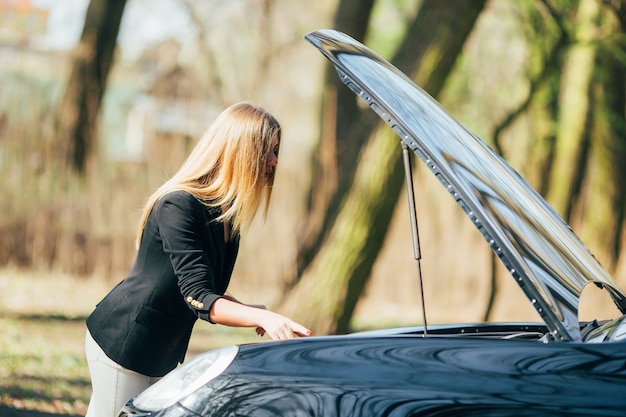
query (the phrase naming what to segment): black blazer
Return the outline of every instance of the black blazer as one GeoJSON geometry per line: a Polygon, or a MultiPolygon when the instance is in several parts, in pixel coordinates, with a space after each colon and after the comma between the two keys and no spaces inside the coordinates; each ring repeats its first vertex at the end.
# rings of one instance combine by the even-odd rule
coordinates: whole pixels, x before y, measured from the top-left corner
{"type": "Polygon", "coordinates": [[[239,248],[239,235],[235,236],[225,244],[223,223],[215,220],[221,213],[220,209],[210,210],[189,193],[182,191],[174,191],[165,195],[156,203],[147,220],[136,259],[128,276],[113,289],[96,307],[87,320],[87,326],[93,338],[111,359],[124,367],[152,377],[163,376],[184,360],[193,326],[198,318],[209,321],[209,312],[213,303],[224,294],[228,286],[239,248]]]}

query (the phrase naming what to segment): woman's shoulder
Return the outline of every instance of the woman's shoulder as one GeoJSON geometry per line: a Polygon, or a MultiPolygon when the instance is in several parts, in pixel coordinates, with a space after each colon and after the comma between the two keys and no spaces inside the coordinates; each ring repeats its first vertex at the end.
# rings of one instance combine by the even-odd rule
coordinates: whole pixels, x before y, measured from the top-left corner
{"type": "Polygon", "coordinates": [[[173,190],[168,192],[161,196],[160,201],[198,201],[196,197],[188,191],[182,190],[173,190]]]}
{"type": "Polygon", "coordinates": [[[198,208],[204,205],[196,198],[196,197],[187,191],[181,190],[174,190],[166,193],[161,196],[155,203],[155,207],[158,211],[165,207],[178,207],[185,210],[189,209],[198,208]]]}
{"type": "Polygon", "coordinates": [[[174,206],[184,210],[196,210],[203,213],[207,212],[207,211],[211,213],[216,210],[219,211],[218,209],[213,210],[209,208],[195,196],[190,192],[183,190],[174,190],[166,193],[157,201],[156,206],[160,208],[165,205],[170,206],[174,206]]]}

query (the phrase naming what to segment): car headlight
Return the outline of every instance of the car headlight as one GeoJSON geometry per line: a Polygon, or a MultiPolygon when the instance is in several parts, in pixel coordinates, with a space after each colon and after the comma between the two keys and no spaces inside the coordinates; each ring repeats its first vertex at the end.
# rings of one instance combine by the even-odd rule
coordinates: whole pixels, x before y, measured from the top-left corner
{"type": "Polygon", "coordinates": [[[132,399],[133,406],[143,411],[158,411],[170,406],[220,375],[233,361],[239,350],[238,346],[229,346],[204,352],[175,369],[132,399]]]}

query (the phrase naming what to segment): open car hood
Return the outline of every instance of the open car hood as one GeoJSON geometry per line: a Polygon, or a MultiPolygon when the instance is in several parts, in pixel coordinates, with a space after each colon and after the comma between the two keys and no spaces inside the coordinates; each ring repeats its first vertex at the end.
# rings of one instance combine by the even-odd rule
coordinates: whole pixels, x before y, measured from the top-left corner
{"type": "Polygon", "coordinates": [[[503,159],[470,130],[452,116],[430,96],[399,70],[357,41],[339,31],[321,30],[310,33],[304,37],[324,54],[335,67],[342,81],[362,99],[398,134],[401,139],[426,165],[437,177],[465,212],[527,296],[547,325],[556,341],[577,341],[581,339],[578,317],[579,299],[584,286],[592,282],[609,291],[621,312],[626,312],[626,299],[614,281],[569,227],[538,193],[503,159]]]}

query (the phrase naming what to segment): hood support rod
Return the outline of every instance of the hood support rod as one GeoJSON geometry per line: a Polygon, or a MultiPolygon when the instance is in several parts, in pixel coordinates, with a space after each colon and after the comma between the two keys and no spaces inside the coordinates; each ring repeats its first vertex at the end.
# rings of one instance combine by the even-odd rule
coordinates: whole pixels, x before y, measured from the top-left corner
{"type": "Polygon", "coordinates": [[[414,191],[412,171],[409,150],[407,144],[403,141],[401,141],[404,166],[408,200],[414,252],[414,258],[417,262],[420,289],[423,320],[423,337],[427,337],[427,324],[425,302],[421,266],[421,254],[419,236],[418,222],[416,212],[415,198],[414,191]]]}

